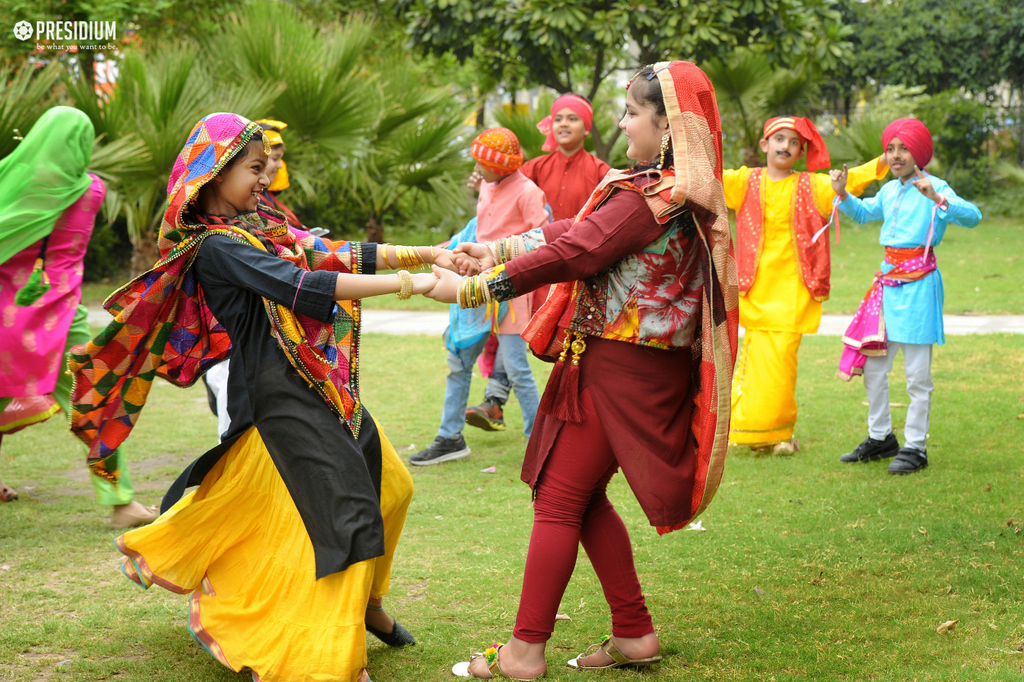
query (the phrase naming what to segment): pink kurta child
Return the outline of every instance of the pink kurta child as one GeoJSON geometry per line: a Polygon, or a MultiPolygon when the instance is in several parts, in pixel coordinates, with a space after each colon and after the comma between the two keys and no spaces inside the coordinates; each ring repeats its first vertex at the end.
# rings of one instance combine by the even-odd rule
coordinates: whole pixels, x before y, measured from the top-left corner
{"type": "MultiPolygon", "coordinates": [[[[494,182],[482,182],[477,205],[477,242],[483,243],[526,232],[548,222],[544,192],[532,181],[517,171],[494,182]]],[[[498,330],[500,334],[520,334],[525,328],[532,313],[529,295],[511,300],[511,312],[503,318],[498,330]]]]}
{"type": "MultiPolygon", "coordinates": [[[[544,192],[519,171],[524,157],[514,132],[504,128],[494,128],[481,132],[470,146],[470,154],[477,162],[476,171],[483,177],[477,207],[476,242],[483,243],[527,232],[548,223],[544,192]]],[[[472,376],[472,367],[485,348],[486,338],[474,345],[448,354],[449,371],[441,422],[437,436],[430,446],[410,456],[410,463],[419,467],[468,457],[471,451],[462,435],[472,376]]],[[[530,437],[540,400],[539,392],[529,363],[526,343],[520,335],[529,322],[532,314],[530,295],[510,300],[508,313],[501,319],[497,331],[498,352],[506,375],[520,405],[526,438],[530,437]]]]}

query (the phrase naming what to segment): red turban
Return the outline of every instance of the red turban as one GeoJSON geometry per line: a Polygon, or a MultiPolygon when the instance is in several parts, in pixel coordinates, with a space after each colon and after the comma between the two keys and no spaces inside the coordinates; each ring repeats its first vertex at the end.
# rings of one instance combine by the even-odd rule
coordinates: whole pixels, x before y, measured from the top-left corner
{"type": "Polygon", "coordinates": [[[911,153],[918,167],[922,169],[929,163],[933,155],[933,141],[930,131],[921,121],[911,118],[901,118],[893,121],[885,128],[882,137],[883,153],[893,138],[898,138],[911,153]]]}
{"type": "Polygon", "coordinates": [[[547,136],[542,148],[543,151],[552,152],[559,148],[554,138],[552,130],[554,116],[563,109],[568,108],[581,117],[588,132],[591,130],[593,122],[593,111],[590,102],[583,97],[573,94],[565,94],[555,100],[552,106],[550,115],[541,120],[537,125],[538,130],[547,136]]]}
{"type": "Polygon", "coordinates": [[[470,151],[471,156],[484,167],[491,171],[500,175],[508,175],[514,172],[523,164],[524,158],[516,135],[510,129],[500,127],[486,130],[480,133],[471,144],[470,151]]]}
{"type": "Polygon", "coordinates": [[[828,150],[820,134],[811,120],[805,117],[778,117],[767,120],[764,126],[763,138],[768,139],[770,135],[781,129],[793,129],[807,146],[806,157],[806,164],[809,171],[815,171],[822,168],[827,168],[831,166],[831,162],[828,150]]]}

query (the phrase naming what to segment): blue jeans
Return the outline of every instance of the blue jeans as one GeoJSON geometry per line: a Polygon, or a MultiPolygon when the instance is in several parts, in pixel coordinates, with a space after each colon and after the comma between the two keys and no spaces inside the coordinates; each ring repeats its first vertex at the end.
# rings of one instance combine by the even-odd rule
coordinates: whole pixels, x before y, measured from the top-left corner
{"type": "MultiPolygon", "coordinates": [[[[445,439],[456,438],[463,430],[471,383],[473,366],[486,344],[487,336],[469,348],[448,352],[449,373],[447,379],[442,418],[438,434],[445,439]]],[[[507,377],[519,401],[524,422],[524,434],[530,436],[540,400],[539,392],[527,358],[527,344],[518,334],[498,334],[499,355],[503,363],[507,377]]]]}

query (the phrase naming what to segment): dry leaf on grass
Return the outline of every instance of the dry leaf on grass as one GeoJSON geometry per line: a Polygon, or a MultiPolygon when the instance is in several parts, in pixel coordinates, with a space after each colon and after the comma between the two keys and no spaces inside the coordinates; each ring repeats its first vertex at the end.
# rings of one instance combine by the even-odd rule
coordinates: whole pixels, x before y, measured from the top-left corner
{"type": "Polygon", "coordinates": [[[942,623],[937,627],[936,632],[939,634],[944,634],[954,629],[960,620],[951,620],[942,623]]]}

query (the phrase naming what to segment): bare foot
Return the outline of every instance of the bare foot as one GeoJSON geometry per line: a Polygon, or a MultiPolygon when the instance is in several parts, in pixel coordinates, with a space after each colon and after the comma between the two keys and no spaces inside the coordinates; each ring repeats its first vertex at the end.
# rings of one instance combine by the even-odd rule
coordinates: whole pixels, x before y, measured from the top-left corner
{"type": "MultiPolygon", "coordinates": [[[[546,661],[544,657],[545,643],[528,643],[513,637],[506,645],[500,648],[498,660],[499,669],[508,677],[516,679],[533,679],[541,677],[546,673],[546,661]]],[[[477,657],[471,661],[469,671],[473,677],[484,679],[493,679],[484,657],[477,657]]]]}
{"type": "Polygon", "coordinates": [[[367,608],[365,615],[365,624],[377,630],[388,634],[392,632],[394,627],[395,621],[387,612],[381,609],[373,609],[367,608]]]}
{"type": "MultiPolygon", "coordinates": [[[[655,633],[650,633],[639,638],[626,638],[612,637],[612,641],[617,649],[625,656],[630,659],[641,659],[653,657],[660,654],[660,643],[655,633]]],[[[580,659],[580,665],[584,667],[598,667],[612,664],[614,660],[604,651],[599,649],[593,653],[580,659]]]]}

